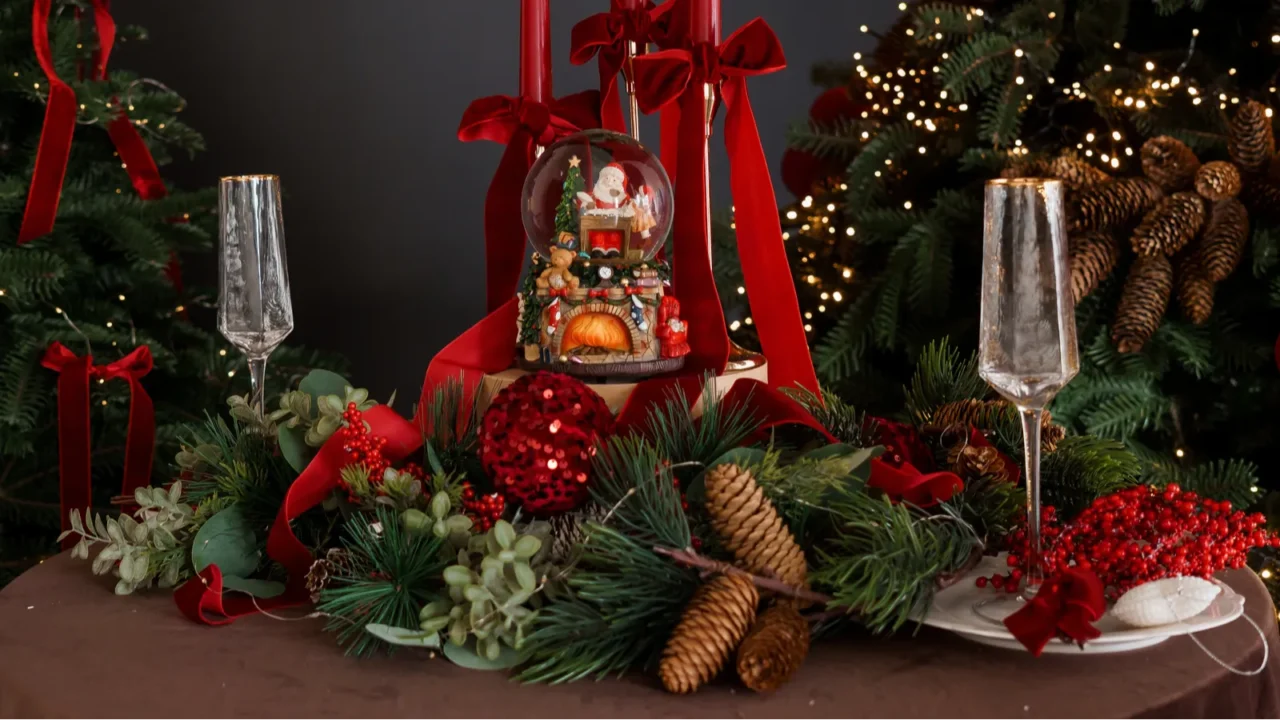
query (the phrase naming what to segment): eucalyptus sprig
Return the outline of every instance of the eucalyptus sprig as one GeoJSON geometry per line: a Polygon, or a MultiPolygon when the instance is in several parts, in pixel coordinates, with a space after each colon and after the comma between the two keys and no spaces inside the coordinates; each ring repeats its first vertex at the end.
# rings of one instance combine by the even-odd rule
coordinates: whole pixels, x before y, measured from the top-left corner
{"type": "Polygon", "coordinates": [[[119,579],[115,587],[115,594],[128,595],[140,588],[146,588],[156,584],[163,588],[173,587],[191,574],[190,547],[195,510],[189,504],[182,502],[182,482],[177,480],[169,489],[146,487],[135,489],[134,499],[139,506],[136,519],[125,514],[112,518],[86,511],[83,520],[78,509],[70,510],[71,529],[60,534],[59,541],[72,534],[77,534],[81,538],[72,549],[72,557],[88,559],[91,546],[98,544],[105,545],[93,559],[92,570],[95,575],[104,575],[112,571],[119,579]]]}

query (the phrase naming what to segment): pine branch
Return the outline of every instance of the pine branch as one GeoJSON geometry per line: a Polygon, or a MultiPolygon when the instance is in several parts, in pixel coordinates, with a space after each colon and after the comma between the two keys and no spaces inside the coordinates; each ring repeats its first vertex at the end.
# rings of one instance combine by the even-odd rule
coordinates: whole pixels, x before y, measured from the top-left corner
{"type": "Polygon", "coordinates": [[[367,624],[382,624],[401,628],[418,626],[420,608],[430,600],[435,589],[443,587],[442,572],[448,563],[442,552],[443,541],[432,533],[408,533],[394,510],[379,507],[372,515],[356,514],[348,520],[343,544],[349,559],[331,579],[317,602],[317,610],[330,617],[324,629],[335,634],[347,653],[362,656],[370,654],[383,642],[363,630],[367,624]]]}
{"type": "Polygon", "coordinates": [[[960,352],[950,346],[947,338],[929,344],[921,354],[907,394],[907,409],[918,424],[928,424],[937,409],[950,402],[969,399],[982,399],[988,395],[988,387],[977,373],[977,357],[972,355],[962,362],[960,352]]]}
{"type": "Polygon", "coordinates": [[[685,548],[691,541],[688,522],[683,509],[680,494],[671,472],[671,456],[661,453],[645,439],[633,435],[613,438],[598,447],[593,464],[595,479],[591,486],[592,498],[603,507],[609,508],[616,526],[628,535],[643,541],[685,548]]]}
{"type": "Polygon", "coordinates": [[[663,403],[650,409],[644,427],[644,435],[652,439],[654,446],[664,458],[675,464],[689,463],[706,466],[732,448],[737,447],[759,427],[761,419],[756,415],[749,400],[727,407],[711,388],[712,377],[704,376],[702,383],[700,416],[694,413],[694,403],[684,391],[682,386],[676,385],[667,395],[663,403]]]}
{"type": "Polygon", "coordinates": [[[1045,504],[1054,506],[1062,518],[1069,520],[1096,499],[1137,483],[1142,472],[1142,464],[1121,442],[1090,436],[1072,436],[1061,441],[1055,451],[1045,456],[1041,471],[1041,482],[1045,504]]]}

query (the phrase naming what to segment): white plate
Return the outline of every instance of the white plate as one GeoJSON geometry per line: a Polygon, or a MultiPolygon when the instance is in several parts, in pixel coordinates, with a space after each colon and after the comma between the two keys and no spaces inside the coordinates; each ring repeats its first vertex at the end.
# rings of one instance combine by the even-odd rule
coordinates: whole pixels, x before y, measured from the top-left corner
{"type": "MultiPolygon", "coordinates": [[[[1045,648],[1045,653],[1113,653],[1148,647],[1162,642],[1171,637],[1217,628],[1243,615],[1244,597],[1236,593],[1226,584],[1213,580],[1222,590],[1209,607],[1197,615],[1182,622],[1158,627],[1134,628],[1123,624],[1108,612],[1094,625],[1103,635],[1086,643],[1083,650],[1071,643],[1053,639],[1045,648]]],[[[937,593],[929,612],[920,620],[922,624],[951,631],[974,642],[992,646],[1025,651],[1023,647],[1002,624],[982,617],[972,608],[983,600],[997,598],[1001,595],[989,587],[979,588],[973,583],[977,577],[1007,572],[1004,555],[994,558],[984,558],[977,568],[959,582],[937,593]]],[[[1011,602],[1010,610],[1016,609],[1011,602]]]]}

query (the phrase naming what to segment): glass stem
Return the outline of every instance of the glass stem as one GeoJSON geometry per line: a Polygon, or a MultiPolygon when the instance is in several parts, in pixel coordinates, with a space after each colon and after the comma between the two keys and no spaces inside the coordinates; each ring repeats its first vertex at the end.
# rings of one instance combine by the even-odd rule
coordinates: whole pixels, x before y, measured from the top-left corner
{"type": "Polygon", "coordinates": [[[1040,437],[1043,408],[1019,408],[1021,417],[1024,440],[1025,462],[1025,483],[1027,491],[1027,537],[1028,541],[1024,593],[1024,597],[1033,597],[1044,579],[1042,559],[1041,534],[1040,459],[1041,442],[1040,437]]]}
{"type": "Polygon", "coordinates": [[[267,356],[248,358],[248,362],[250,374],[252,391],[251,398],[251,407],[259,414],[264,413],[265,405],[265,376],[267,361],[267,356]]]}

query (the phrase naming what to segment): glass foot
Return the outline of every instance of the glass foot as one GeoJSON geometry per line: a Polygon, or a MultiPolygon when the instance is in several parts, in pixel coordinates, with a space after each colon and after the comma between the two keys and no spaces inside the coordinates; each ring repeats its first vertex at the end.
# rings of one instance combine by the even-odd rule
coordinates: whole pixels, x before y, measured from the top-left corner
{"type": "Polygon", "coordinates": [[[1006,594],[997,595],[975,602],[971,607],[973,612],[979,617],[994,624],[1003,626],[1005,618],[1023,608],[1027,602],[1035,596],[1035,588],[1024,586],[1020,592],[1012,595],[1006,594]]]}

